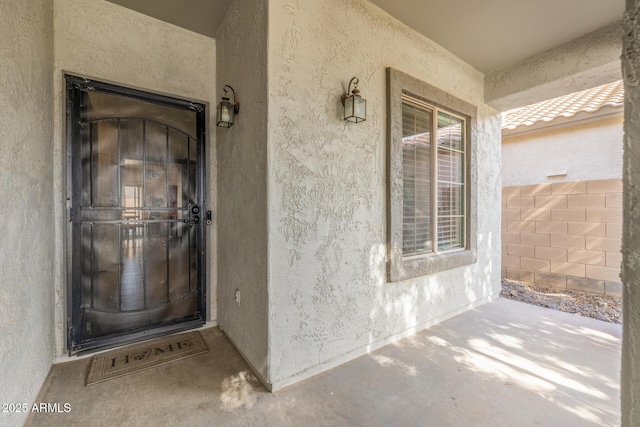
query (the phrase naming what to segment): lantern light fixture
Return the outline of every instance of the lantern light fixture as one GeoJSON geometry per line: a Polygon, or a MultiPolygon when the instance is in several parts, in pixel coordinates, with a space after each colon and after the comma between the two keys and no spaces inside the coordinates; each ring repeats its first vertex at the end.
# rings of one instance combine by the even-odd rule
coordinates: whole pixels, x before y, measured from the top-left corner
{"type": "Polygon", "coordinates": [[[217,114],[217,126],[219,127],[230,128],[234,123],[234,116],[238,114],[240,106],[239,101],[237,97],[233,88],[228,85],[223,86],[224,95],[219,104],[217,114]],[[227,87],[233,94],[233,102],[231,102],[229,97],[227,96],[228,92],[227,87]]]}
{"type": "Polygon", "coordinates": [[[360,96],[360,92],[357,86],[360,80],[356,77],[353,77],[350,81],[348,87],[348,91],[342,95],[341,100],[344,107],[344,120],[356,123],[358,123],[366,120],[366,100],[360,96]],[[352,91],[351,88],[352,82],[354,87],[352,91]]]}

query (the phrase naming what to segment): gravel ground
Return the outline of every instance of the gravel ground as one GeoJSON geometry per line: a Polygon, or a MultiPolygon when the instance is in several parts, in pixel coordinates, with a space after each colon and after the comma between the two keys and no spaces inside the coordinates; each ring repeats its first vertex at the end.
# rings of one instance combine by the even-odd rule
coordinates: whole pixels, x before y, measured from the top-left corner
{"type": "Polygon", "coordinates": [[[577,314],[599,320],[618,324],[622,324],[621,298],[617,297],[589,294],[582,292],[560,289],[540,287],[529,283],[516,281],[508,279],[502,279],[501,297],[565,312],[577,314]]]}

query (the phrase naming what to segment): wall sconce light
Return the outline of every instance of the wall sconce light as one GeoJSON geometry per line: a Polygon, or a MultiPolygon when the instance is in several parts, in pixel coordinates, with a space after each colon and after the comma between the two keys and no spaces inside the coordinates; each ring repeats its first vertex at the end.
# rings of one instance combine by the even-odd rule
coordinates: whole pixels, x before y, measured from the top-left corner
{"type": "Polygon", "coordinates": [[[217,126],[227,128],[231,127],[234,123],[234,116],[238,114],[240,105],[239,100],[236,96],[234,89],[230,85],[226,85],[222,88],[225,94],[219,104],[217,115],[217,126]],[[230,102],[230,98],[226,96],[228,92],[227,87],[233,94],[233,102],[230,102]]]}
{"type": "Polygon", "coordinates": [[[341,100],[344,107],[344,119],[351,122],[358,123],[366,120],[366,100],[361,97],[357,85],[359,82],[359,78],[353,77],[350,81],[348,87],[348,91],[342,95],[341,100]],[[352,82],[354,86],[352,91],[351,88],[352,82]]]}

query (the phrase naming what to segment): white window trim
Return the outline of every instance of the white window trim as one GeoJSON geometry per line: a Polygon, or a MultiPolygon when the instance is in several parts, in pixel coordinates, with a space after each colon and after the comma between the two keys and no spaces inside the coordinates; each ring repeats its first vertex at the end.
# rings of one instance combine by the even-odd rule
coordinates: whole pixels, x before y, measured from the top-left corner
{"type": "MultiPolygon", "coordinates": [[[[472,264],[476,262],[477,231],[476,186],[474,179],[476,177],[475,144],[477,128],[477,109],[474,105],[453,96],[433,86],[394,69],[387,68],[387,113],[388,117],[387,128],[388,132],[387,161],[387,233],[388,279],[392,282],[423,276],[472,264]],[[440,252],[430,253],[404,256],[402,250],[403,228],[403,209],[402,107],[403,95],[429,106],[439,108],[445,112],[466,119],[466,128],[465,183],[466,188],[465,233],[465,248],[440,252]]],[[[431,196],[437,198],[437,191],[431,196]]],[[[437,233],[434,240],[437,247],[437,233]]]]}

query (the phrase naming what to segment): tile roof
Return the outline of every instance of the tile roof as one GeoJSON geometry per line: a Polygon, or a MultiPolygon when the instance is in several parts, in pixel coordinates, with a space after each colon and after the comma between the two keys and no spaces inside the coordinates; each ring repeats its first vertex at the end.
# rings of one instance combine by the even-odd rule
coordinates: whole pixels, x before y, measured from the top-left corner
{"type": "Polygon", "coordinates": [[[566,95],[505,112],[502,119],[502,128],[512,130],[520,126],[530,126],[541,121],[548,122],[560,117],[570,118],[581,112],[593,113],[606,106],[615,107],[622,107],[624,100],[624,88],[622,80],[566,95]]]}

